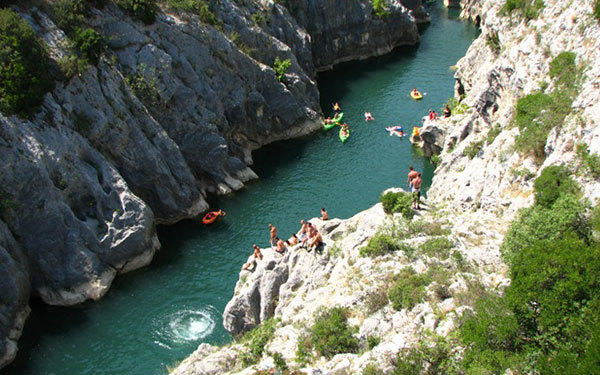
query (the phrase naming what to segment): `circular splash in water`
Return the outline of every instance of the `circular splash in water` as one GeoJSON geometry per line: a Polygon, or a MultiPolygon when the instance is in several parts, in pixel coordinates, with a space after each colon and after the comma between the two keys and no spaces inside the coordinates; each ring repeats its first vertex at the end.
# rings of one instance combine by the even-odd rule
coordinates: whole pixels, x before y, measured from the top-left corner
{"type": "Polygon", "coordinates": [[[188,309],[175,312],[156,322],[159,328],[155,332],[158,337],[155,343],[160,346],[170,348],[174,344],[182,344],[196,341],[202,339],[210,334],[215,327],[215,322],[212,316],[215,312],[215,308],[209,305],[206,309],[192,310],[188,309]]]}

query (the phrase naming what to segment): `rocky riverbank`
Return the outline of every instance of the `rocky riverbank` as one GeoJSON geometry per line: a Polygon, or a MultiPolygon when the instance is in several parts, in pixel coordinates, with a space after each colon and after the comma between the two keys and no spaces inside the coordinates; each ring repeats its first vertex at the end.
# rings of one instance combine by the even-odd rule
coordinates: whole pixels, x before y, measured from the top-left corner
{"type": "MultiPolygon", "coordinates": [[[[239,335],[258,325],[258,330],[252,331],[224,349],[203,344],[175,370],[173,374],[255,373],[273,368],[288,368],[310,374],[391,373],[397,365],[398,358],[410,348],[419,348],[423,354],[433,347],[448,347],[451,333],[482,290],[497,291],[510,284],[499,249],[509,225],[520,209],[533,203],[533,181],[546,166],[568,165],[586,197],[595,205],[600,194],[600,182],[582,156],[582,145],[590,155],[600,153],[600,131],[596,121],[600,116],[600,66],[596,63],[600,49],[600,29],[587,1],[562,2],[546,1],[536,17],[528,20],[519,15],[519,10],[510,16],[502,10],[503,3],[481,0],[462,0],[462,15],[480,25],[482,33],[456,67],[456,98],[463,101],[450,118],[426,122],[421,130],[424,151],[440,160],[427,199],[428,209],[410,220],[394,215],[386,215],[379,204],[347,220],[313,221],[325,235],[326,247],[321,255],[293,247],[284,256],[265,250],[266,257],[253,271],[242,271],[233,296],[224,313],[224,325],[232,334],[239,335]],[[563,120],[541,135],[542,148],[525,152],[518,145],[520,134],[529,131],[515,125],[513,121],[518,99],[535,92],[550,93],[561,88],[551,72],[551,62],[564,52],[575,57],[575,66],[581,79],[563,120]],[[329,308],[342,307],[353,338],[357,340],[340,354],[324,354],[309,341],[319,339],[315,324],[329,308]],[[386,291],[394,290],[398,278],[412,280],[419,277],[407,270],[426,277],[424,293],[416,304],[398,305],[386,291]],[[389,235],[402,243],[391,255],[365,256],[365,247],[382,235],[389,235]],[[253,351],[258,334],[264,334],[264,351],[253,351]],[[431,243],[447,244],[434,249],[431,243]]],[[[453,353],[462,351],[461,346],[448,349],[453,353]]]]}
{"type": "MultiPolygon", "coordinates": [[[[376,18],[370,4],[352,0],[343,0],[326,4],[307,1],[293,3],[309,13],[297,9],[297,20],[284,5],[273,2],[212,2],[209,9],[215,18],[209,22],[196,15],[162,5],[150,26],[133,19],[111,1],[101,8],[92,8],[83,25],[97,31],[108,47],[99,62],[57,82],[55,90],[45,95],[42,106],[28,118],[0,115],[0,160],[2,164],[0,199],[0,273],[0,367],[14,358],[17,341],[29,310],[28,302],[31,292],[48,304],[69,305],[102,297],[117,274],[147,265],[159,247],[154,226],[196,216],[207,209],[206,194],[228,194],[258,176],[251,170],[252,151],[273,141],[305,135],[320,127],[319,95],[315,81],[316,71],[341,61],[384,53],[398,46],[418,43],[417,24],[426,16],[419,1],[393,2],[389,17],[376,18]],[[290,60],[290,66],[279,82],[272,67],[276,57],[290,60]],[[324,33],[314,36],[301,25],[308,24],[322,31],[335,19],[335,39],[324,33]],[[316,61],[324,49],[317,40],[336,46],[325,50],[328,62],[316,61]],[[306,22],[320,8],[326,16],[306,22]]],[[[35,1],[13,7],[45,42],[56,69],[73,57],[72,43],[42,2],[35,1]]]]}

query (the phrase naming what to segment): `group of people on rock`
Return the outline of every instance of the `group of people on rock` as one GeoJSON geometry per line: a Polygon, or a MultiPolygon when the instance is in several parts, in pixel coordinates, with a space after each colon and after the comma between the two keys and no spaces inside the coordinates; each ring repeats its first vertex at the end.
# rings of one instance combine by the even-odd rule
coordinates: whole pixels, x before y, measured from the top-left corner
{"type": "Polygon", "coordinates": [[[412,166],[410,166],[407,181],[407,185],[409,188],[412,195],[413,209],[420,209],[420,196],[421,198],[420,188],[422,184],[422,180],[421,173],[417,172],[412,166]]]}
{"type": "MultiPolygon", "coordinates": [[[[302,219],[300,222],[301,226],[300,230],[292,235],[289,239],[284,241],[277,236],[277,228],[272,224],[268,224],[271,248],[276,252],[282,254],[287,250],[287,246],[293,246],[299,244],[308,251],[314,250],[316,251],[324,245],[322,236],[315,226],[309,221],[302,219]]],[[[253,250],[254,250],[252,259],[250,260],[242,266],[242,270],[247,270],[254,265],[255,266],[257,261],[263,260],[263,256],[260,247],[253,243],[253,250]]],[[[325,208],[321,208],[321,219],[324,221],[329,219],[328,214],[325,208]]]]}
{"type": "MultiPolygon", "coordinates": [[[[448,104],[446,104],[444,109],[443,110],[443,117],[446,118],[450,117],[451,115],[451,110],[448,104]]],[[[429,112],[428,116],[430,121],[436,120],[438,119],[438,115],[434,110],[430,109],[429,112]]]]}

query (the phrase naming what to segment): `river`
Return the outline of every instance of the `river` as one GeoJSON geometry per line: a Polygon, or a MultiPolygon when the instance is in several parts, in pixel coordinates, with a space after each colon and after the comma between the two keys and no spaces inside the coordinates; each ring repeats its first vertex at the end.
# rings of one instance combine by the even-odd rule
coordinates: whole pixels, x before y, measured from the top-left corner
{"type": "Polygon", "coordinates": [[[196,221],[186,221],[170,227],[158,228],[162,247],[150,266],[117,278],[108,294],[100,301],[71,308],[50,307],[35,303],[22,338],[16,361],[1,373],[13,375],[138,375],[166,374],[167,369],[191,353],[201,343],[224,344],[232,340],[221,324],[221,314],[233,291],[240,267],[251,252],[253,242],[266,247],[268,236],[268,224],[273,223],[286,238],[299,227],[299,219],[318,216],[321,207],[326,207],[331,217],[347,218],[377,202],[381,191],[392,186],[404,186],[409,164],[423,172],[425,188],[431,183],[434,168],[411,145],[408,138],[390,137],[383,127],[401,123],[409,132],[431,108],[441,112],[442,105],[453,93],[454,78],[451,67],[463,55],[477,34],[475,26],[457,20],[457,11],[444,9],[440,4],[430,8],[433,23],[422,31],[422,41],[418,47],[399,50],[385,56],[341,65],[319,76],[322,107],[326,115],[331,114],[331,103],[339,101],[352,132],[345,145],[339,141],[336,129],[300,139],[275,143],[254,153],[254,170],[261,178],[235,194],[213,199],[210,206],[224,209],[228,214],[222,222],[206,228],[196,221]],[[408,97],[413,86],[427,94],[417,103],[408,97]],[[366,124],[363,118],[364,111],[371,111],[376,120],[366,124]]]}

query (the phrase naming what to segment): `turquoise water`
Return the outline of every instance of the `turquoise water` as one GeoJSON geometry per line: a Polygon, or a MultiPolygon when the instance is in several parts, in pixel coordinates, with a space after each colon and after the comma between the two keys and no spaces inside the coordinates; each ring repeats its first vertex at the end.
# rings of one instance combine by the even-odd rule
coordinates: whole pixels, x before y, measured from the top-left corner
{"type": "Polygon", "coordinates": [[[22,340],[17,361],[1,373],[17,375],[136,374],[165,374],[167,367],[186,357],[202,342],[223,344],[231,340],[221,323],[221,314],[233,291],[240,267],[251,252],[252,242],[265,247],[268,238],[267,223],[274,223],[285,237],[298,229],[299,219],[318,216],[320,207],[325,207],[332,217],[346,218],[376,203],[381,191],[391,186],[403,186],[409,164],[423,172],[425,187],[431,183],[433,167],[413,150],[408,138],[390,137],[383,127],[400,123],[409,131],[431,107],[439,111],[442,104],[453,92],[453,73],[449,68],[463,55],[477,33],[474,26],[457,21],[456,15],[441,8],[432,9],[432,24],[422,32],[422,43],[416,48],[398,51],[383,57],[346,64],[319,77],[323,111],[330,115],[331,102],[339,101],[352,132],[347,144],[341,144],[335,129],[303,139],[277,143],[256,152],[254,169],[261,178],[233,195],[214,199],[210,204],[228,211],[225,220],[207,228],[191,220],[158,230],[162,248],[150,266],[118,278],[102,301],[71,308],[35,306],[22,340]],[[408,95],[413,86],[428,94],[420,102],[413,102],[408,95]],[[363,111],[371,111],[376,120],[366,124],[363,118],[363,111]]]}

